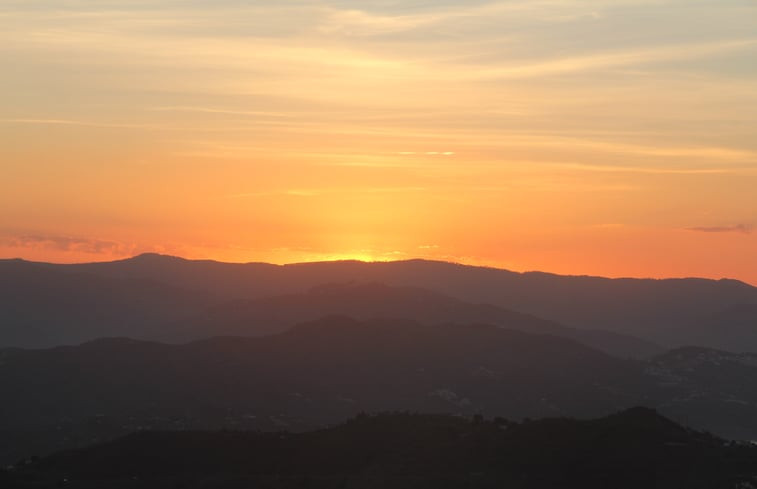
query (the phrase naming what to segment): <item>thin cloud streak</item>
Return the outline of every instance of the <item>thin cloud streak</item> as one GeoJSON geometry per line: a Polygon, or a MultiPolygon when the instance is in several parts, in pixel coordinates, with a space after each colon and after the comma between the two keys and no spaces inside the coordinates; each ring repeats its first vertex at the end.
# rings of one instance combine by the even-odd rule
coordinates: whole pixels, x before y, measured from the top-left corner
{"type": "Polygon", "coordinates": [[[694,167],[686,168],[678,168],[654,166],[627,166],[597,165],[566,163],[540,163],[543,165],[548,165],[558,169],[564,169],[604,173],[630,173],[649,174],[654,175],[659,174],[664,175],[668,174],[673,175],[708,175],[737,174],[752,175],[757,174],[757,168],[745,167],[732,167],[698,168],[694,167]]]}
{"type": "Polygon", "coordinates": [[[150,129],[154,130],[163,129],[176,129],[172,127],[162,126],[151,124],[104,123],[102,122],[95,122],[71,120],[59,119],[28,119],[21,118],[17,119],[0,119],[0,123],[20,124],[41,125],[51,125],[74,126],[101,128],[136,129],[150,129]]]}
{"type": "Polygon", "coordinates": [[[736,225],[728,226],[712,226],[708,227],[706,226],[685,228],[690,231],[708,233],[732,233],[751,234],[755,230],[755,226],[751,225],[741,224],[736,225]]]}
{"type": "Polygon", "coordinates": [[[257,111],[241,110],[207,107],[177,106],[167,106],[165,107],[153,107],[151,110],[162,112],[191,112],[213,114],[241,115],[244,116],[258,116],[280,118],[291,118],[301,114],[295,113],[290,113],[266,111],[257,111]]]}
{"type": "Polygon", "coordinates": [[[310,197],[314,197],[332,194],[386,194],[410,192],[422,192],[428,189],[424,187],[368,187],[366,188],[331,188],[309,189],[294,189],[275,191],[251,192],[232,194],[227,195],[226,197],[232,199],[279,196],[310,197]]]}
{"type": "Polygon", "coordinates": [[[694,59],[746,49],[757,45],[757,39],[738,39],[708,43],[694,43],[651,47],[642,49],[623,50],[586,56],[564,57],[546,60],[541,62],[491,68],[472,69],[468,73],[462,75],[478,79],[533,78],[549,75],[593,71],[609,68],[613,68],[640,65],[670,61],[694,59]]]}
{"type": "Polygon", "coordinates": [[[30,234],[28,235],[8,236],[0,237],[0,245],[13,248],[25,249],[28,248],[93,254],[128,255],[132,254],[135,250],[135,246],[115,241],[92,238],[76,237],[57,235],[38,235],[30,234]]]}

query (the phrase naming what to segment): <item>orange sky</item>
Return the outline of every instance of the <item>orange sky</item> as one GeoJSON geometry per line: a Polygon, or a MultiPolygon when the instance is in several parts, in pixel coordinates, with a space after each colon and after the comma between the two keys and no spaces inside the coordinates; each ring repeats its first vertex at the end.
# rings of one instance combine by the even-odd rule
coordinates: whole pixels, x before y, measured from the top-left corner
{"type": "Polygon", "coordinates": [[[757,3],[731,0],[402,1],[166,1],[9,0],[0,5],[0,171],[0,256],[62,262],[110,260],[148,251],[219,260],[287,262],[348,258],[387,260],[421,257],[528,270],[613,276],[681,276],[730,277],[757,282],[757,3]]]}

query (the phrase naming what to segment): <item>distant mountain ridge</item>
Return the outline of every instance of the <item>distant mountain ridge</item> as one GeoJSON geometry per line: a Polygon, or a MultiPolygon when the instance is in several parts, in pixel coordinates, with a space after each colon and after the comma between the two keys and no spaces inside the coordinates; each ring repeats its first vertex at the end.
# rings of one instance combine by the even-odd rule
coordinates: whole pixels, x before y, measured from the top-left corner
{"type": "Polygon", "coordinates": [[[609,279],[593,277],[561,276],[537,272],[519,273],[496,269],[420,260],[368,263],[352,261],[313,263],[280,266],[260,263],[232,264],[209,261],[194,261],[152,254],[115,262],[69,265],[36,264],[62,271],[87,273],[111,278],[148,279],[189,290],[205,291],[221,299],[251,299],[302,292],[324,283],[382,283],[393,286],[407,286],[425,288],[475,304],[485,303],[560,323],[575,328],[608,330],[637,337],[668,346],[686,346],[694,339],[709,347],[737,347],[746,351],[757,351],[757,315],[731,316],[726,312],[737,306],[752,307],[757,305],[757,288],[736,280],[672,279],[609,279]],[[715,316],[714,325],[702,321],[715,316]],[[747,324],[731,328],[729,324],[747,324]]]}
{"type": "Polygon", "coordinates": [[[155,281],[151,278],[112,277],[77,271],[67,272],[56,267],[18,262],[0,263],[0,309],[3,315],[3,324],[0,328],[0,346],[45,347],[79,343],[103,337],[122,336],[145,340],[179,343],[217,336],[258,336],[281,332],[296,324],[331,315],[343,315],[365,320],[384,317],[415,320],[426,324],[447,323],[488,323],[528,332],[564,336],[622,357],[647,357],[664,351],[660,346],[626,335],[598,330],[580,330],[487,304],[472,304],[428,290],[415,287],[393,287],[377,283],[328,284],[317,286],[305,292],[254,299],[229,301],[207,291],[195,291],[155,281]]]}
{"type": "Polygon", "coordinates": [[[292,325],[327,316],[340,315],[362,320],[381,319],[409,319],[426,324],[456,323],[463,324],[477,323],[497,325],[505,328],[537,334],[550,334],[572,339],[584,344],[621,357],[648,357],[663,352],[663,348],[646,341],[613,332],[570,328],[557,323],[486,304],[472,304],[425,289],[414,287],[394,287],[378,283],[351,283],[347,284],[328,284],[315,287],[303,294],[291,294],[247,300],[238,300],[212,307],[200,314],[166,327],[176,336],[183,334],[190,340],[214,335],[241,336],[256,336],[284,331],[292,325]]]}
{"type": "Polygon", "coordinates": [[[150,337],[158,326],[177,317],[197,313],[218,301],[209,292],[194,291],[149,278],[116,278],[72,270],[66,272],[56,267],[14,260],[0,261],[0,346],[48,347],[64,344],[74,344],[100,337],[113,335],[117,331],[138,337],[150,337]]]}

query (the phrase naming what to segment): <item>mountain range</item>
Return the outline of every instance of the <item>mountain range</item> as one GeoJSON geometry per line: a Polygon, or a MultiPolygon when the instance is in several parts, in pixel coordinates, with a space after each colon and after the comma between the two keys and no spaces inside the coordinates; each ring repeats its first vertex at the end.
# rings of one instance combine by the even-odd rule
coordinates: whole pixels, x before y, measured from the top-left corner
{"type": "Polygon", "coordinates": [[[103,339],[77,346],[38,350],[7,349],[0,356],[0,389],[9,401],[0,405],[0,462],[27,455],[84,445],[141,429],[216,429],[307,430],[338,422],[361,412],[408,410],[427,413],[498,416],[514,419],[551,416],[593,417],[639,405],[654,407],[675,419],[729,438],[757,439],[757,360],[756,356],[696,348],[675,350],[646,361],[618,358],[559,336],[530,334],[489,325],[426,325],[404,320],[378,320],[363,322],[344,317],[332,317],[294,327],[284,333],[258,338],[212,338],[179,346],[126,339],[103,339]]]}
{"type": "MultiPolygon", "coordinates": [[[[732,280],[679,279],[657,280],[561,276],[542,273],[517,273],[504,270],[421,260],[370,263],[343,261],[280,266],[265,264],[232,264],[147,254],[116,262],[67,265],[40,264],[14,260],[0,261],[0,300],[6,323],[0,334],[0,345],[31,347],[71,344],[104,336],[127,336],[165,341],[195,339],[191,335],[174,337],[162,333],[169,323],[175,327],[182,321],[195,326],[229,305],[227,316],[233,316],[240,303],[247,301],[251,318],[282,314],[270,311],[275,297],[302,294],[326,284],[346,286],[378,284],[426,289],[471,305],[453,321],[480,321],[485,305],[532,316],[574,329],[600,331],[604,341],[585,340],[606,350],[636,356],[661,352],[660,347],[701,346],[725,350],[757,352],[757,288],[732,280]],[[254,312],[248,302],[256,300],[270,312],[254,312]],[[607,346],[613,341],[620,343],[613,350],[607,346]]],[[[288,319],[248,328],[244,335],[277,331],[299,320],[317,319],[304,313],[307,308],[330,314],[352,313],[347,300],[330,307],[325,304],[301,307],[302,299],[292,299],[303,314],[291,313],[288,319]]],[[[377,316],[397,316],[395,305],[388,302],[385,307],[372,306],[377,316]]],[[[422,320],[431,314],[415,306],[406,318],[422,320]]],[[[280,297],[277,304],[289,309],[280,297]]]]}
{"type": "Polygon", "coordinates": [[[338,423],[359,413],[401,410],[461,416],[502,416],[512,419],[561,416],[586,418],[644,405],[685,424],[731,439],[757,440],[757,288],[731,280],[678,279],[666,280],[611,279],[526,273],[419,260],[386,263],[332,262],[280,266],[264,264],[229,264],[148,254],[117,262],[62,265],[0,259],[0,390],[7,402],[0,404],[0,465],[25,456],[90,445],[140,430],[312,430],[338,423]]]}

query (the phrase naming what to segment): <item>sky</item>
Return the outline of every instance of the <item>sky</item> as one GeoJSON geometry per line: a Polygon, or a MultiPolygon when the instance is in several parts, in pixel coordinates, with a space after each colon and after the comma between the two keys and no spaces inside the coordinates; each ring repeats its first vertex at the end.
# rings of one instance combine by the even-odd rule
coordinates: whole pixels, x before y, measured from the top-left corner
{"type": "Polygon", "coordinates": [[[731,277],[757,284],[757,3],[753,0],[515,0],[497,1],[407,0],[300,1],[212,0],[0,0],[0,257],[59,262],[106,261],[149,252],[226,261],[283,263],[340,259],[387,260],[426,258],[527,271],[638,277],[731,277]]]}

